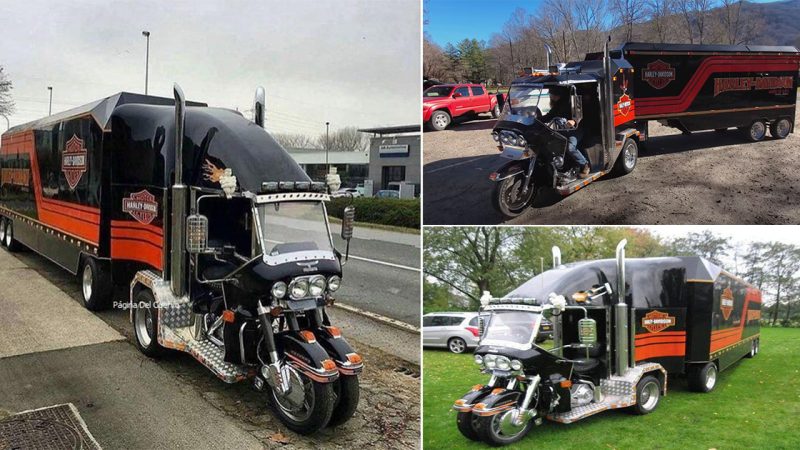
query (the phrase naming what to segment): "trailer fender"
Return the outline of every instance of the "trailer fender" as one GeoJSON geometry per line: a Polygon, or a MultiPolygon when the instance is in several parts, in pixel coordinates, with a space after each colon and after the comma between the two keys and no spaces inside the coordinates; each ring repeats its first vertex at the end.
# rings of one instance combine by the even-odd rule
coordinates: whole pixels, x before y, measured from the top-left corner
{"type": "Polygon", "coordinates": [[[285,357],[288,364],[314,381],[322,383],[329,383],[337,380],[339,372],[335,363],[317,340],[315,334],[307,330],[283,332],[275,335],[276,347],[285,357]]]}
{"type": "Polygon", "coordinates": [[[453,409],[460,412],[470,412],[475,405],[480,402],[482,398],[490,394],[495,387],[486,385],[474,385],[470,391],[454,402],[453,409]]]}
{"type": "Polygon", "coordinates": [[[493,388],[487,396],[480,400],[480,402],[474,405],[472,409],[473,414],[480,416],[492,416],[515,408],[518,403],[522,392],[515,390],[509,390],[502,388],[493,388]]]}
{"type": "Polygon", "coordinates": [[[345,375],[357,375],[361,373],[363,369],[363,363],[361,358],[343,337],[339,328],[331,326],[324,326],[315,330],[314,334],[318,342],[335,362],[340,374],[345,375]]]}
{"type": "Polygon", "coordinates": [[[667,388],[668,376],[666,371],[659,363],[647,363],[636,366],[642,369],[642,371],[633,383],[634,389],[642,377],[646,375],[653,375],[658,379],[661,385],[661,392],[662,396],[667,396],[667,388]]]}

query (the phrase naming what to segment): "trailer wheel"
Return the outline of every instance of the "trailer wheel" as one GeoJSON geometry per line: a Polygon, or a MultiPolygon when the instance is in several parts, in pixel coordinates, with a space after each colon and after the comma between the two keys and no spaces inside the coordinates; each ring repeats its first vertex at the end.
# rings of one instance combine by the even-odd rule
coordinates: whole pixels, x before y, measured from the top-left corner
{"type": "Polygon", "coordinates": [[[145,355],[151,357],[156,357],[164,353],[164,349],[158,342],[157,336],[158,324],[158,312],[155,306],[155,300],[151,292],[147,289],[142,289],[134,297],[133,323],[136,347],[145,355]]]}
{"type": "Polygon", "coordinates": [[[100,311],[109,307],[112,294],[112,285],[108,271],[91,256],[85,256],[82,260],[82,268],[80,272],[80,276],[82,299],[83,306],[89,310],[94,311],[100,311]]]}
{"type": "Polygon", "coordinates": [[[770,133],[773,138],[779,139],[783,139],[787,137],[791,129],[791,124],[789,120],[785,118],[777,120],[770,125],[770,133]]]}
{"type": "Polygon", "coordinates": [[[752,142],[756,142],[760,141],[765,137],[767,128],[766,124],[762,121],[756,119],[750,126],[746,128],[745,134],[747,139],[752,142]]]}
{"type": "Polygon", "coordinates": [[[756,344],[755,340],[752,340],[751,343],[751,348],[749,352],[744,356],[747,358],[752,358],[755,356],[756,352],[756,344]]]}
{"type": "Polygon", "coordinates": [[[22,246],[14,237],[13,226],[13,220],[6,218],[5,223],[3,244],[9,252],[13,252],[12,253],[20,251],[22,246]]]}
{"type": "Polygon", "coordinates": [[[5,247],[6,222],[6,218],[1,216],[0,217],[0,245],[4,247],[5,247]]]}
{"type": "Polygon", "coordinates": [[[716,385],[717,377],[717,366],[712,362],[701,365],[690,365],[687,376],[688,385],[691,391],[706,393],[712,391],[716,385]]]}
{"type": "Polygon", "coordinates": [[[756,347],[755,351],[756,355],[759,353],[760,349],[760,339],[756,339],[756,347]]]}
{"type": "Polygon", "coordinates": [[[451,116],[447,112],[442,110],[438,110],[433,113],[429,121],[430,125],[434,130],[438,131],[442,131],[446,129],[450,125],[451,121],[451,116]]]}
{"type": "Polygon", "coordinates": [[[630,411],[635,414],[642,415],[647,414],[655,410],[659,403],[661,392],[661,384],[657,378],[651,375],[649,375],[644,377],[637,383],[636,394],[637,403],[631,407],[630,411]]]}
{"type": "Polygon", "coordinates": [[[635,139],[630,138],[626,140],[614,166],[613,170],[614,176],[621,176],[629,174],[634,170],[638,160],[638,143],[635,139]]]}

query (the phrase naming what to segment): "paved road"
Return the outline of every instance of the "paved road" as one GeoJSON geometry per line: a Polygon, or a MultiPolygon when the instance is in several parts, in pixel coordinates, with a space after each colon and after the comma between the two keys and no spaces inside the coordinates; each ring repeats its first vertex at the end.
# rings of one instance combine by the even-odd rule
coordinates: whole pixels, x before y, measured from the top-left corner
{"type": "MultiPolygon", "coordinates": [[[[650,123],[651,137],[642,151],[635,172],[623,177],[603,179],[568,197],[540,199],[519,217],[507,221],[491,206],[494,183],[488,180],[488,175],[503,164],[490,134],[494,121],[482,120],[467,123],[442,132],[424,132],[424,221],[426,225],[441,224],[706,224],[788,224],[800,222],[800,188],[797,183],[797,150],[800,146],[800,133],[793,134],[783,141],[767,137],[762,143],[745,142],[735,129],[724,133],[698,132],[689,137],[655,122],[650,123]]],[[[800,130],[799,118],[795,130],[800,130]]]]}
{"type": "Polygon", "coordinates": [[[304,448],[336,447],[417,448],[419,432],[419,334],[402,331],[338,309],[330,314],[365,361],[366,369],[361,378],[361,402],[354,418],[338,429],[326,430],[312,437],[299,436],[284,428],[267,407],[264,395],[254,392],[246,382],[226,386],[189,355],[175,352],[156,360],[142,356],[131,342],[132,330],[126,311],[114,310],[93,314],[78,307],[79,285],[75,278],[36,254],[28,252],[11,255],[0,249],[0,306],[4,315],[14,321],[11,332],[6,329],[9,323],[3,322],[0,339],[0,418],[15,412],[69,402],[76,406],[93,434],[104,448],[304,448]]]}

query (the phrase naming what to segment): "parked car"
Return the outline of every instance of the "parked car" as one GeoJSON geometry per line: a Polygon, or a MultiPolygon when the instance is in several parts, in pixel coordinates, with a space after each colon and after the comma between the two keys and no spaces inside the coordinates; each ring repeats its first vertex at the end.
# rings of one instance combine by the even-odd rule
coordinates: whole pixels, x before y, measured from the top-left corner
{"type": "Polygon", "coordinates": [[[356,188],[343,188],[338,190],[336,193],[339,194],[349,194],[353,197],[355,198],[364,196],[363,195],[363,191],[360,191],[356,188]]]}
{"type": "Polygon", "coordinates": [[[455,353],[464,353],[467,349],[477,347],[479,340],[478,313],[466,312],[444,312],[442,313],[431,313],[423,315],[423,346],[430,347],[446,348],[455,353]]]}
{"type": "Polygon", "coordinates": [[[375,195],[375,197],[380,198],[386,198],[399,199],[400,195],[399,191],[395,190],[379,190],[375,195]]]}
{"type": "Polygon", "coordinates": [[[541,343],[549,339],[553,339],[553,325],[550,321],[543,317],[540,326],[539,330],[537,334],[536,343],[541,343]]]}
{"type": "Polygon", "coordinates": [[[490,94],[484,86],[479,84],[443,84],[427,88],[423,94],[423,121],[428,127],[438,131],[446,129],[456,118],[472,116],[483,113],[490,113],[495,118],[499,116],[500,109],[496,95],[490,94]]]}

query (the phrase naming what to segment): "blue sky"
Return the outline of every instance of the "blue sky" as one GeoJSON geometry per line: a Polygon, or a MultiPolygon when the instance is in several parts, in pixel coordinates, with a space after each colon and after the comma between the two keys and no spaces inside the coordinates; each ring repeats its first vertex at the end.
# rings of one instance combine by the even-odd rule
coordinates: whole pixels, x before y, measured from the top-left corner
{"type": "MultiPolygon", "coordinates": [[[[465,38],[484,40],[488,42],[492,34],[500,31],[515,9],[519,7],[526,9],[529,13],[533,13],[544,0],[424,0],[423,6],[426,22],[425,31],[437,44],[444,45],[449,42],[455,43],[465,38]]],[[[759,3],[766,3],[775,0],[750,0],[759,3]]]]}

